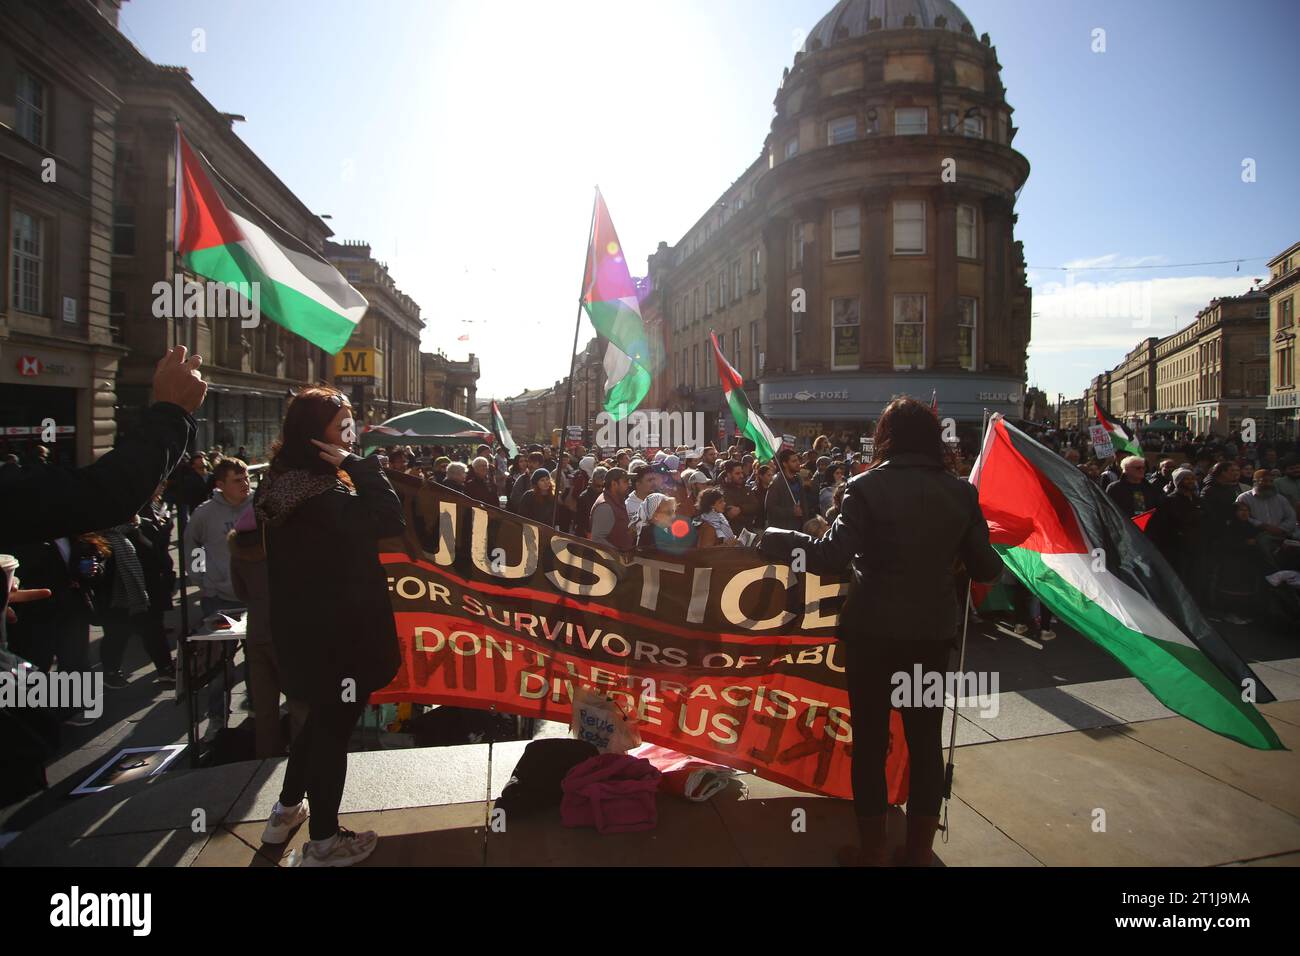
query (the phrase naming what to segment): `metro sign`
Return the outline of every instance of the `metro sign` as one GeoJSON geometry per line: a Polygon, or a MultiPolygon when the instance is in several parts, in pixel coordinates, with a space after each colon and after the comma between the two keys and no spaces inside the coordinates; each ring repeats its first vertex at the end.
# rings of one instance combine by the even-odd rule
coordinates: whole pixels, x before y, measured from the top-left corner
{"type": "Polygon", "coordinates": [[[44,367],[40,360],[36,356],[24,355],[19,357],[17,368],[20,375],[26,377],[34,377],[39,375],[43,371],[44,367]]]}

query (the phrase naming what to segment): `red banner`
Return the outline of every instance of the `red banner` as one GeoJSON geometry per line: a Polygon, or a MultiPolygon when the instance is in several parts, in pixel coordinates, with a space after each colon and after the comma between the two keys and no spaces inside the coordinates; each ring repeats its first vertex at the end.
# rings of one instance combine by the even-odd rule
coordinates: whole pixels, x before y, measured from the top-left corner
{"type": "MultiPolygon", "coordinates": [[[[842,647],[834,638],[837,614],[847,590],[847,582],[770,564],[754,549],[723,547],[672,553],[657,551],[617,552],[467,499],[442,486],[391,474],[406,504],[408,533],[382,547],[402,654],[400,674],[372,702],[410,701],[481,708],[568,723],[573,688],[581,684],[611,693],[636,720],[643,739],[808,791],[849,798],[852,733],[842,647]]],[[[907,762],[900,717],[893,712],[887,772],[891,804],[906,800],[907,762]]]]}

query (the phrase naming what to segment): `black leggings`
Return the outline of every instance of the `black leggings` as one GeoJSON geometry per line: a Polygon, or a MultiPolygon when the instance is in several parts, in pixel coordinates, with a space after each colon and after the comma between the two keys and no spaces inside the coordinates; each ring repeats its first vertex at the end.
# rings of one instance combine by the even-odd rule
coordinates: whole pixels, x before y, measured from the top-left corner
{"type": "MultiPolygon", "coordinates": [[[[860,817],[876,817],[887,811],[886,757],[888,750],[893,673],[908,673],[910,685],[914,666],[919,663],[924,673],[947,674],[951,645],[946,642],[866,639],[856,643],[846,642],[846,673],[852,717],[853,741],[851,776],[856,814],[860,817]]],[[[901,708],[910,766],[908,812],[923,816],[938,816],[942,798],[944,766],[941,736],[943,705],[901,708]]]]}
{"type": "Polygon", "coordinates": [[[339,829],[338,816],[347,773],[347,748],[351,733],[366,706],[364,700],[351,703],[334,700],[311,704],[303,727],[292,743],[280,799],[281,805],[288,806],[299,804],[305,794],[310,800],[309,834],[313,841],[332,837],[339,829]]]}

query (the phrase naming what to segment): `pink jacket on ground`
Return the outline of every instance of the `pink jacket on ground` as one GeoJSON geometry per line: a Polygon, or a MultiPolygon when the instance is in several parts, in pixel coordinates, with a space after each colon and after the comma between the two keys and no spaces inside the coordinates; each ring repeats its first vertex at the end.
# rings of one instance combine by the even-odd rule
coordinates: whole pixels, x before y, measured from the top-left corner
{"type": "Polygon", "coordinates": [[[661,773],[646,760],[619,753],[607,753],[590,758],[574,767],[565,777],[562,784],[561,819],[565,827],[594,827],[601,833],[633,832],[653,828],[657,823],[656,796],[661,773]]]}

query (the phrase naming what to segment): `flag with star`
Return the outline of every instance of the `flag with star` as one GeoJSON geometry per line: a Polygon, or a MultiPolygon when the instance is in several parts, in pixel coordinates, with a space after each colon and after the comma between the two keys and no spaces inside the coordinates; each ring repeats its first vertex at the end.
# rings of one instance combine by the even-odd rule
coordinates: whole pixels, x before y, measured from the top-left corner
{"type": "Polygon", "coordinates": [[[636,409],[648,394],[652,380],[650,350],[640,309],[637,288],[630,275],[623,251],[601,194],[597,188],[581,303],[596,330],[606,344],[604,363],[606,380],[603,407],[614,421],[619,421],[636,409]]]}

